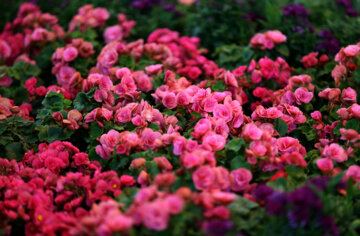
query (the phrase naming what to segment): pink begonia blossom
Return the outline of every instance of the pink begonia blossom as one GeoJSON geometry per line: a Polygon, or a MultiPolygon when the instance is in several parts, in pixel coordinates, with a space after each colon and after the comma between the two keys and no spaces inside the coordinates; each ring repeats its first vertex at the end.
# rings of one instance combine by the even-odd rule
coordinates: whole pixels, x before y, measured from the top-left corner
{"type": "Polygon", "coordinates": [[[325,172],[333,170],[334,167],[333,162],[331,159],[327,158],[321,158],[317,160],[316,163],[317,166],[320,170],[325,172]]]}
{"type": "Polygon", "coordinates": [[[352,165],[346,170],[345,174],[345,178],[348,179],[350,178],[357,182],[360,182],[360,166],[356,165],[352,165]]]}
{"type": "Polygon", "coordinates": [[[345,46],[344,51],[345,55],[349,57],[357,57],[357,55],[358,55],[360,51],[360,47],[357,45],[350,45],[346,47],[345,46]]]}
{"type": "Polygon", "coordinates": [[[262,50],[268,49],[272,49],[275,45],[276,44],[282,43],[286,41],[287,40],[286,36],[281,33],[280,31],[276,30],[271,30],[273,31],[268,31],[264,33],[258,33],[253,36],[250,41],[250,46],[252,47],[259,48],[262,50]]]}
{"type": "Polygon", "coordinates": [[[212,168],[212,167],[205,165],[207,166],[202,166],[200,167],[193,173],[192,178],[196,189],[201,190],[205,190],[210,189],[215,182],[216,178],[215,174],[212,168]]]}
{"type": "Polygon", "coordinates": [[[343,162],[347,160],[348,158],[347,154],[343,147],[342,148],[339,144],[333,143],[332,144],[325,146],[324,151],[323,149],[322,155],[323,157],[327,157],[337,162],[343,162]]]}
{"type": "Polygon", "coordinates": [[[231,107],[222,104],[219,104],[215,105],[213,112],[215,118],[218,119],[222,119],[226,122],[228,122],[232,120],[233,116],[231,107]]]}
{"type": "Polygon", "coordinates": [[[306,88],[302,87],[297,89],[296,88],[295,92],[294,92],[297,104],[308,103],[312,100],[313,96],[313,93],[308,91],[306,88]]]}
{"type": "Polygon", "coordinates": [[[163,97],[162,102],[165,107],[169,109],[174,109],[177,105],[176,101],[176,97],[174,93],[173,92],[169,92],[171,93],[168,93],[163,97]]]}
{"type": "Polygon", "coordinates": [[[341,98],[342,100],[351,102],[356,103],[357,99],[357,92],[353,89],[349,87],[350,88],[343,89],[341,94],[341,98]]]}
{"type": "Polygon", "coordinates": [[[239,168],[239,169],[231,171],[230,175],[231,187],[232,190],[237,192],[245,190],[246,188],[249,184],[252,178],[252,175],[250,171],[244,168],[239,168]]]}
{"type": "Polygon", "coordinates": [[[74,47],[70,46],[72,47],[68,47],[64,50],[63,55],[63,57],[64,61],[69,62],[74,60],[78,55],[78,50],[74,47]]]}
{"type": "Polygon", "coordinates": [[[108,43],[115,41],[118,41],[122,40],[123,36],[123,30],[121,26],[119,25],[114,25],[116,26],[112,26],[105,29],[104,34],[105,42],[108,43]]]}
{"type": "Polygon", "coordinates": [[[247,123],[249,124],[244,125],[242,133],[243,136],[252,140],[260,140],[261,136],[262,138],[263,131],[256,126],[256,125],[252,123],[247,123]]]}

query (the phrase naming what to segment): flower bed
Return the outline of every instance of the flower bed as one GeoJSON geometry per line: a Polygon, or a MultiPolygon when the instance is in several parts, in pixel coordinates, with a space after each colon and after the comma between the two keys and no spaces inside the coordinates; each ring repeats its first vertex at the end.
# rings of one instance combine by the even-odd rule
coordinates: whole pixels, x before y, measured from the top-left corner
{"type": "MultiPolygon", "coordinates": [[[[0,235],[114,235],[276,235],[280,234],[303,235],[356,235],[360,233],[359,215],[360,209],[360,107],[357,96],[360,80],[360,43],[335,37],[333,33],[315,27],[310,22],[311,12],[301,5],[292,4],[280,7],[265,0],[267,12],[264,18],[250,11],[258,9],[256,4],[247,5],[241,21],[249,22],[249,31],[239,37],[245,44],[230,44],[233,39],[226,34],[220,44],[215,34],[209,33],[210,43],[204,35],[207,27],[199,25],[199,37],[166,28],[154,15],[148,30],[138,33],[147,23],[138,15],[147,9],[176,19],[174,24],[183,29],[194,27],[191,20],[217,8],[224,15],[227,11],[213,2],[180,1],[172,5],[159,1],[143,1],[137,0],[115,13],[113,8],[104,8],[89,4],[80,7],[65,25],[66,13],[78,3],[72,3],[58,16],[44,12],[34,3],[22,3],[14,19],[6,23],[0,38],[0,235]],[[282,16],[289,25],[280,26],[282,16]],[[209,49],[202,48],[204,40],[209,49]]],[[[351,1],[334,1],[344,9],[345,29],[358,14],[351,1]]],[[[224,2],[235,7],[242,3],[224,2]]]]}

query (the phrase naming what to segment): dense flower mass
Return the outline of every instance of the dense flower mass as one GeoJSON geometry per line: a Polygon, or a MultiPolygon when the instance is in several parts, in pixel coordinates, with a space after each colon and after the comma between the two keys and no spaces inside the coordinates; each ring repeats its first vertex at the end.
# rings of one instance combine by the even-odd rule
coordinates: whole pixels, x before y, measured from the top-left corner
{"type": "MultiPolygon", "coordinates": [[[[237,15],[250,26],[256,22],[257,26],[244,30],[252,33],[242,40],[243,45],[229,44],[226,33],[236,37],[236,30],[226,32],[227,24],[207,32],[211,40],[215,29],[225,40],[209,43],[200,23],[192,34],[177,31],[178,25],[158,17],[163,14],[181,25],[196,20],[199,13],[208,26],[214,24],[214,10],[221,12],[222,3],[210,1],[155,1],[135,0],[121,9],[116,1],[103,2],[114,7],[100,7],[89,4],[75,8],[76,15],[63,18],[42,11],[34,3],[22,3],[14,20],[6,23],[0,38],[0,234],[9,235],[285,235],[358,235],[360,211],[360,109],[358,97],[360,78],[360,42],[342,43],[349,39],[337,39],[328,29],[316,32],[310,21],[313,14],[308,5],[292,4],[277,7],[267,0],[264,16],[252,11],[237,15]],[[147,10],[157,13],[143,20],[147,10]],[[283,19],[291,26],[280,26],[283,19]]],[[[334,1],[334,5],[345,7],[346,14],[356,18],[357,13],[351,1],[334,1]]],[[[243,1],[231,1],[230,9],[257,9],[255,3],[248,5],[243,1]]]]}

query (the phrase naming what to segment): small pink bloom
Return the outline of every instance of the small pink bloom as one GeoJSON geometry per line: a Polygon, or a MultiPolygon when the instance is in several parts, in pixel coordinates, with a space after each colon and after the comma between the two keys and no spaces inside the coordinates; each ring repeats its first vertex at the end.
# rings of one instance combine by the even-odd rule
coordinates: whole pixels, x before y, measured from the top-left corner
{"type": "Polygon", "coordinates": [[[265,32],[265,36],[269,38],[274,42],[277,43],[281,43],[286,41],[287,39],[285,35],[283,34],[278,30],[271,30],[273,31],[269,31],[265,32]]]}
{"type": "Polygon", "coordinates": [[[302,87],[296,89],[295,94],[294,92],[297,104],[305,103],[309,103],[312,99],[313,97],[313,93],[308,91],[306,88],[302,87]]]}
{"type": "Polygon", "coordinates": [[[64,61],[68,62],[72,61],[78,56],[78,52],[76,48],[71,46],[65,49],[63,53],[63,57],[64,61]]]}
{"type": "Polygon", "coordinates": [[[331,159],[327,158],[321,158],[317,160],[316,164],[319,169],[324,172],[327,172],[333,170],[334,167],[333,162],[331,159]]]}
{"type": "Polygon", "coordinates": [[[347,160],[348,158],[346,151],[339,145],[335,143],[332,143],[332,144],[325,146],[325,147],[323,151],[322,156],[327,157],[337,162],[343,162],[347,160]]]}
{"type": "Polygon", "coordinates": [[[104,34],[105,42],[108,43],[115,41],[119,41],[122,40],[123,36],[123,31],[121,26],[119,25],[114,25],[116,26],[112,26],[105,29],[104,34]]]}
{"type": "Polygon", "coordinates": [[[217,104],[214,108],[213,114],[216,119],[222,119],[226,122],[228,122],[232,120],[233,116],[231,107],[221,104],[217,104]]]}
{"type": "Polygon", "coordinates": [[[226,143],[226,139],[223,136],[215,134],[209,134],[211,135],[206,135],[203,140],[203,145],[209,147],[214,151],[218,151],[223,149],[224,148],[226,143]]]}
{"type": "Polygon", "coordinates": [[[263,132],[262,130],[257,127],[254,123],[249,123],[245,125],[244,125],[242,133],[243,136],[252,140],[260,140],[262,136],[263,132]]]}
{"type": "Polygon", "coordinates": [[[357,55],[358,55],[360,51],[360,47],[357,45],[350,45],[346,47],[345,47],[343,51],[344,51],[345,55],[349,57],[357,57],[357,55]]]}
{"type": "Polygon", "coordinates": [[[176,101],[176,97],[174,93],[172,92],[168,92],[170,93],[165,93],[167,94],[163,97],[162,102],[165,107],[169,109],[174,109],[177,105],[176,101]]]}
{"type": "Polygon", "coordinates": [[[345,178],[347,179],[351,178],[356,181],[359,182],[360,182],[360,167],[357,165],[351,165],[345,173],[345,178]]]}
{"type": "Polygon", "coordinates": [[[230,175],[231,187],[232,190],[238,192],[245,190],[246,188],[249,184],[252,178],[252,173],[248,170],[244,168],[239,168],[239,169],[231,171],[230,175]]]}
{"type": "Polygon", "coordinates": [[[347,88],[342,90],[341,99],[345,101],[349,101],[355,103],[356,103],[357,99],[357,92],[353,89],[349,87],[347,88]]]}
{"type": "Polygon", "coordinates": [[[192,178],[196,189],[201,190],[207,190],[212,188],[215,182],[216,178],[215,174],[212,167],[208,166],[201,166],[193,173],[192,178]]]}

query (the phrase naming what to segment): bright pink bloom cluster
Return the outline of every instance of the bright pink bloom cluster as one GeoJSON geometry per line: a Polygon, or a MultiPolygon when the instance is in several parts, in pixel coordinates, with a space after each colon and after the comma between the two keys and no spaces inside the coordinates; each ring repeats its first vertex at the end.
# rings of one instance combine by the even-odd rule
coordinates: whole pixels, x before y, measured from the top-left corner
{"type": "Polygon", "coordinates": [[[275,44],[279,44],[285,42],[286,42],[287,38],[286,36],[282,34],[279,30],[271,30],[273,31],[268,31],[264,33],[258,33],[253,36],[250,41],[250,46],[252,47],[262,49],[260,50],[270,49],[274,48],[275,44]]]}
{"type": "Polygon", "coordinates": [[[104,8],[99,7],[94,9],[93,5],[89,4],[78,9],[78,14],[74,16],[70,23],[69,24],[69,31],[72,32],[76,30],[85,31],[83,30],[99,27],[104,26],[106,21],[110,16],[110,13],[104,8]]]}

